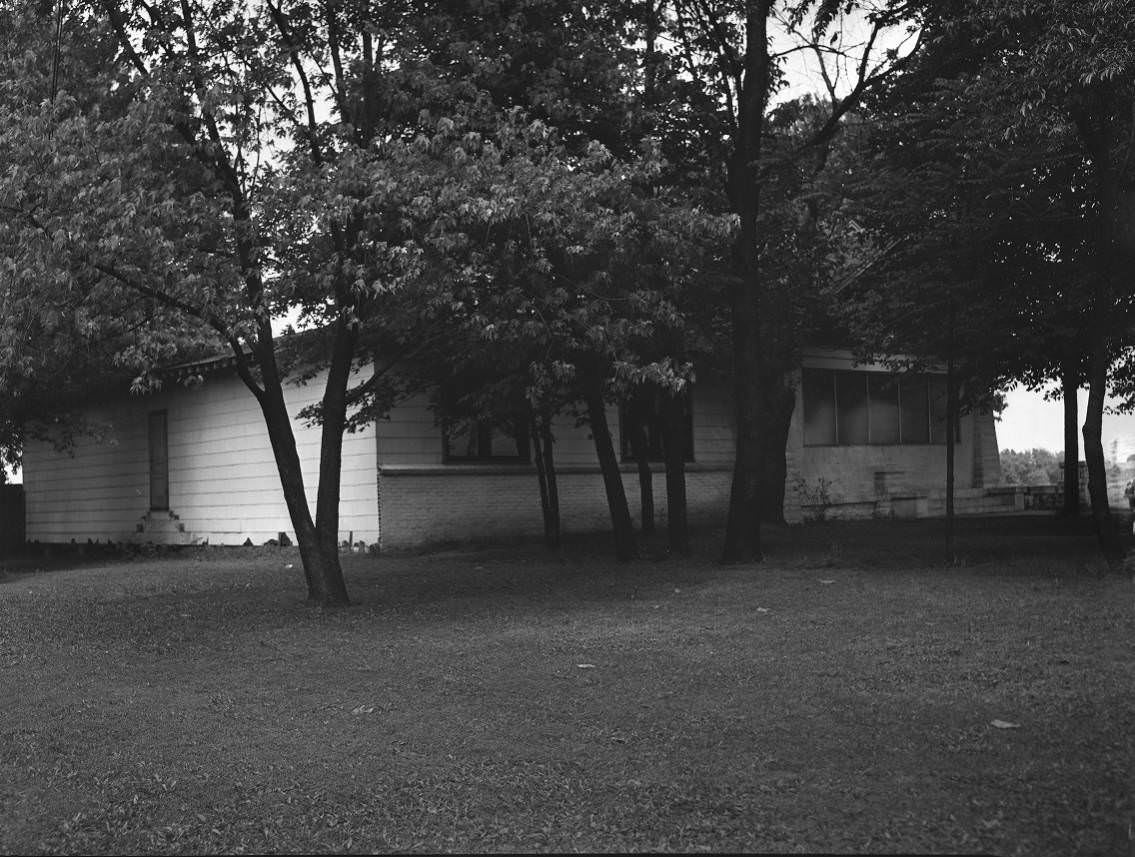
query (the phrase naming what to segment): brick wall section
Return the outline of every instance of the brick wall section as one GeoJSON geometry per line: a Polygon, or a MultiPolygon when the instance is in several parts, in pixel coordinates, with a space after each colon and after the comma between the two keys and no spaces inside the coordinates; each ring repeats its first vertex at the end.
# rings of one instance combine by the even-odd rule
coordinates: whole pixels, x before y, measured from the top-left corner
{"type": "MultiPolygon", "coordinates": [[[[536,472],[530,467],[451,466],[445,467],[380,467],[382,548],[398,548],[452,541],[502,541],[538,539],[543,533],[543,523],[536,472]]],[[[610,521],[602,480],[597,467],[574,466],[557,474],[563,533],[580,533],[610,530],[610,521]]],[[[724,521],[731,474],[727,467],[690,465],[687,475],[687,499],[691,524],[698,525],[724,521]]],[[[637,474],[632,467],[622,470],[631,512],[637,526],[640,518],[637,474]]],[[[665,477],[660,468],[654,475],[656,525],[664,528],[666,519],[665,477]]]]}

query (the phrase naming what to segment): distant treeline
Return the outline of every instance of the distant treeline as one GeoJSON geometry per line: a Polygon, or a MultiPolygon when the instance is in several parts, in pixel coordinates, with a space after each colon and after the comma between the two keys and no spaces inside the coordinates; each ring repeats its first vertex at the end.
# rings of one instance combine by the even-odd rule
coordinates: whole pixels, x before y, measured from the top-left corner
{"type": "Polygon", "coordinates": [[[1032,485],[1055,484],[1062,481],[1062,458],[1047,449],[1035,448],[1030,450],[1018,451],[1010,449],[1001,450],[1000,455],[1002,480],[1005,484],[1016,485],[1032,485]]]}
{"type": "MultiPolygon", "coordinates": [[[[1000,458],[1003,483],[1011,485],[1032,485],[1055,484],[1062,482],[1063,455],[1058,455],[1046,449],[1035,448],[1028,450],[1017,451],[1012,449],[1000,450],[1000,458]]],[[[1123,472],[1115,461],[1110,461],[1107,468],[1108,476],[1114,478],[1121,476],[1123,472]]]]}

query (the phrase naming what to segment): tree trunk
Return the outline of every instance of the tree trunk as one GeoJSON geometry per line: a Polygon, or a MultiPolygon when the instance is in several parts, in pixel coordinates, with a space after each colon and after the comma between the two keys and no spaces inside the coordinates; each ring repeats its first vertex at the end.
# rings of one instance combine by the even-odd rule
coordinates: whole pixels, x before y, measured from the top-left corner
{"type": "Polygon", "coordinates": [[[1091,159],[1099,202],[1096,260],[1100,275],[1094,300],[1092,343],[1088,373],[1089,391],[1083,434],[1091,510],[1101,548],[1110,562],[1116,563],[1123,554],[1118,532],[1111,517],[1107,494],[1106,471],[1102,442],[1102,421],[1110,363],[1110,339],[1116,324],[1117,303],[1130,296],[1130,272],[1135,261],[1135,191],[1131,186],[1128,163],[1133,150],[1127,119],[1128,111],[1115,109],[1121,102],[1107,104],[1084,102],[1071,114],[1091,159]]]}
{"type": "Polygon", "coordinates": [[[339,559],[339,532],[342,466],[342,450],[347,411],[346,393],[349,384],[357,336],[357,327],[342,317],[337,323],[322,404],[321,445],[316,510],[316,530],[321,552],[328,566],[326,597],[322,603],[336,605],[349,603],[339,559]]]}
{"type": "Polygon", "coordinates": [[[684,556],[690,554],[687,499],[684,465],[687,453],[686,416],[681,395],[666,390],[663,394],[664,439],[667,501],[667,526],[670,551],[674,554],[684,556]]]}
{"type": "Polygon", "coordinates": [[[1110,560],[1117,558],[1121,552],[1117,530],[1112,519],[1107,495],[1106,468],[1102,440],[1102,421],[1105,402],[1109,362],[1106,342],[1100,341],[1093,345],[1089,373],[1089,391],[1085,421],[1083,427],[1084,450],[1088,473],[1088,485],[1092,514],[1101,548],[1110,560]]]}
{"type": "Polygon", "coordinates": [[[1062,365],[1061,377],[1064,420],[1064,457],[1063,516],[1078,518],[1080,497],[1078,460],[1079,456],[1078,398],[1079,375],[1077,368],[1077,361],[1068,358],[1062,365]]]}
{"type": "Polygon", "coordinates": [[[746,32],[745,74],[728,168],[727,188],[732,210],[739,216],[740,228],[734,250],[735,274],[730,290],[733,347],[736,450],[722,562],[741,563],[763,560],[760,532],[761,433],[760,406],[762,401],[761,292],[763,284],[759,261],[758,217],[760,209],[760,180],[758,166],[761,158],[770,65],[767,22],[772,0],[749,3],[745,24],[746,32]]]}
{"type": "Polygon", "coordinates": [[[324,396],[325,416],[322,428],[317,517],[313,521],[308,503],[292,422],[284,397],[283,382],[276,363],[273,336],[266,321],[260,332],[256,355],[264,387],[258,386],[246,366],[238,359],[238,371],[260,405],[275,459],[285,501],[295,533],[307,584],[309,601],[324,606],[342,606],[349,603],[338,552],[337,535],[340,486],[342,437],[345,426],[345,396],[354,346],[354,331],[340,330],[336,338],[324,396]],[[328,541],[327,532],[333,527],[336,534],[328,541]],[[329,515],[328,504],[334,504],[329,515]]]}
{"type": "Polygon", "coordinates": [[[616,558],[622,562],[638,557],[637,543],[620,470],[607,419],[601,388],[601,383],[597,378],[585,382],[585,403],[587,408],[590,426],[604,483],[614,533],[616,558]]]}
{"type": "Polygon", "coordinates": [[[786,454],[792,417],[796,401],[795,390],[785,385],[781,379],[769,393],[766,414],[766,426],[764,434],[763,477],[761,485],[761,516],[763,521],[782,524],[786,522],[784,511],[787,473],[787,459],[786,454]]]}
{"type": "Polygon", "coordinates": [[[628,406],[632,412],[630,439],[631,451],[636,463],[639,487],[641,512],[641,531],[645,534],[652,534],[655,529],[655,513],[652,475],[649,458],[646,422],[650,401],[643,388],[633,393],[628,406]]]}
{"type": "Polygon", "coordinates": [[[534,455],[540,491],[545,545],[551,550],[558,550],[561,545],[561,525],[559,503],[553,448],[554,441],[551,429],[551,415],[546,411],[538,413],[533,409],[531,425],[534,455]]]}
{"type": "MultiPolygon", "coordinates": [[[[285,501],[294,530],[308,589],[308,600],[323,606],[336,606],[349,604],[336,545],[331,551],[321,542],[316,525],[311,516],[306,495],[301,464],[298,454],[291,419],[284,402],[281,385],[267,384],[260,401],[275,459],[285,501]]],[[[324,434],[330,429],[323,425],[324,434]]]]}
{"type": "Polygon", "coordinates": [[[946,552],[948,561],[952,563],[956,561],[955,541],[956,540],[955,527],[956,440],[955,435],[959,411],[959,392],[954,361],[952,357],[947,362],[947,392],[945,438],[946,446],[946,552]]]}

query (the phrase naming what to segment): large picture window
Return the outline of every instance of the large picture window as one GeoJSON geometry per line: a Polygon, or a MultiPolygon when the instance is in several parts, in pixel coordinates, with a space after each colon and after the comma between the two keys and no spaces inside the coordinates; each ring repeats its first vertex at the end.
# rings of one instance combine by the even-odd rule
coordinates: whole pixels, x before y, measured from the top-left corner
{"type": "Polygon", "coordinates": [[[805,369],[803,373],[804,445],[880,445],[945,443],[946,415],[946,385],[944,376],[917,374],[903,375],[827,369],[805,369]]]}

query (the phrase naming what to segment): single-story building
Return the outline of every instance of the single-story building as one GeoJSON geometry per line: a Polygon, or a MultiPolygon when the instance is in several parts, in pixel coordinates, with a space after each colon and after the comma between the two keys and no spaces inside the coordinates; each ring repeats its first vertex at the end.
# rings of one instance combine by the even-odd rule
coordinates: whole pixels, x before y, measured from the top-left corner
{"type": "MultiPolygon", "coordinates": [[[[266,430],[257,404],[224,358],[187,368],[206,377],[205,383],[187,387],[172,381],[154,395],[104,397],[84,409],[84,420],[94,428],[63,451],[47,441],[28,442],[23,459],[27,539],[40,542],[137,541],[173,544],[258,544],[292,532],[266,430]]],[[[543,528],[537,480],[526,441],[482,425],[447,435],[422,393],[399,403],[386,419],[344,437],[340,540],[392,548],[456,540],[503,540],[538,537],[543,528]]],[[[941,375],[894,376],[881,366],[857,366],[848,352],[808,352],[797,378],[797,401],[790,431],[786,514],[791,522],[822,514],[920,516],[940,514],[945,481],[944,384],[941,375]]],[[[690,400],[691,453],[687,468],[689,514],[693,524],[723,521],[729,495],[734,438],[731,401],[725,388],[694,384],[690,400]]],[[[609,526],[604,490],[588,429],[566,415],[555,427],[555,452],[564,532],[594,531],[609,526]]],[[[963,415],[958,424],[956,475],[961,508],[984,497],[984,488],[1000,481],[995,427],[991,413],[963,415]]],[[[310,500],[315,498],[320,430],[297,419],[296,436],[310,500]]],[[[320,396],[320,378],[290,389],[289,406],[295,415],[320,396]]],[[[630,459],[623,416],[613,405],[608,413],[616,443],[630,459]]],[[[623,474],[633,515],[637,513],[637,472],[626,459],[623,474]]],[[[658,460],[655,504],[660,521],[666,514],[663,466],[658,460]]]]}

